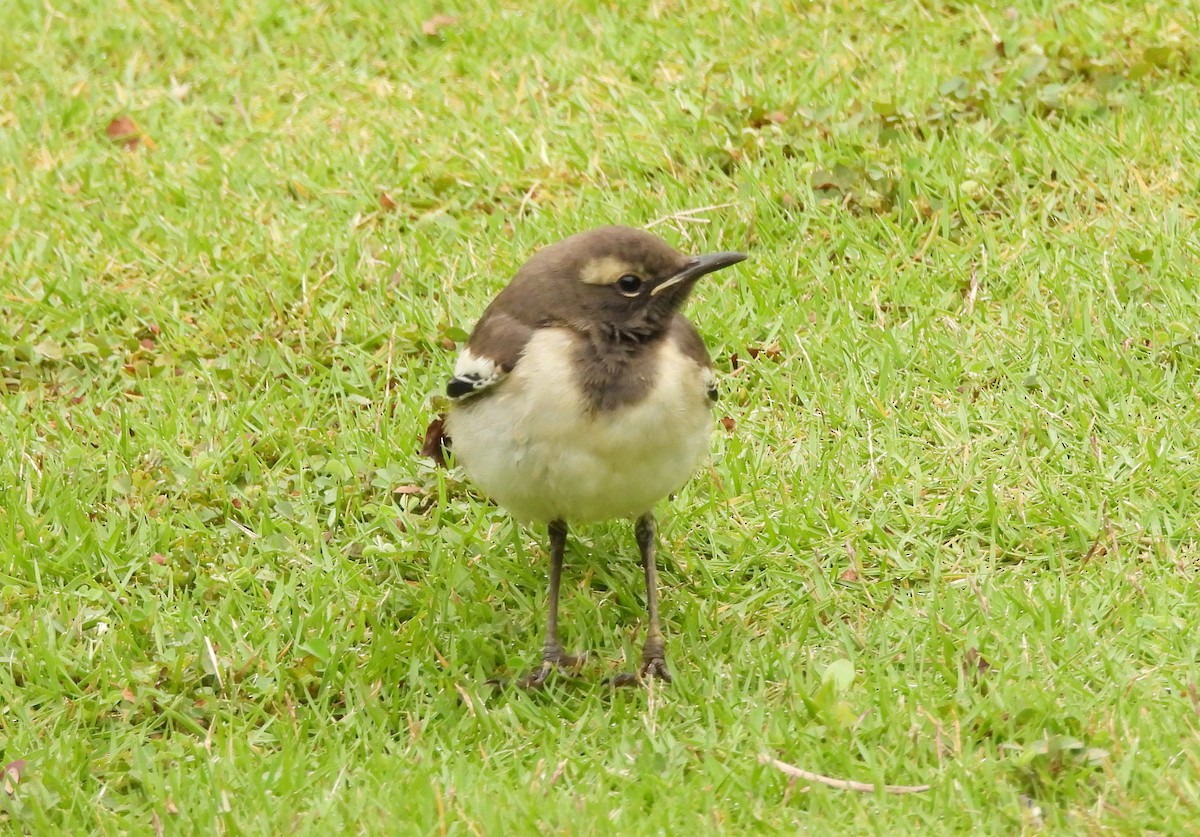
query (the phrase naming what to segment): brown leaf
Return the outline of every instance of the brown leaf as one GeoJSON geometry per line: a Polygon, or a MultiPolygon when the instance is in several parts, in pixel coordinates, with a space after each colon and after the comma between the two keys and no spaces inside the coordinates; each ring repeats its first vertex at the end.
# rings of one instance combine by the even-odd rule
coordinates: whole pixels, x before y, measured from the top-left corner
{"type": "Polygon", "coordinates": [[[160,553],[155,553],[150,556],[150,560],[154,563],[160,565],[164,565],[168,562],[166,556],[160,553]]]}
{"type": "Polygon", "coordinates": [[[152,350],[157,346],[154,340],[149,338],[145,338],[140,341],[140,346],[144,349],[148,350],[152,350]]]}
{"type": "Polygon", "coordinates": [[[451,27],[455,25],[459,22],[459,18],[441,13],[437,13],[421,24],[422,33],[429,37],[434,37],[438,35],[443,28],[451,27]]]}
{"type": "Polygon", "coordinates": [[[737,353],[732,353],[730,356],[730,367],[732,372],[736,372],[739,368],[740,364],[740,360],[737,353]]]}
{"type": "Polygon", "coordinates": [[[965,652],[962,667],[964,674],[969,675],[981,675],[985,674],[993,667],[991,663],[984,658],[977,648],[971,647],[965,652]]]}
{"type": "Polygon", "coordinates": [[[858,574],[854,568],[848,568],[839,575],[839,580],[847,582],[858,582],[858,574]]]}
{"type": "Polygon", "coordinates": [[[153,148],[154,144],[129,115],[123,115],[113,119],[106,127],[106,135],[112,142],[123,145],[129,151],[135,150],[140,143],[149,148],[153,148]]]}
{"type": "Polygon", "coordinates": [[[106,133],[109,138],[115,142],[122,142],[133,136],[136,145],[136,137],[139,132],[139,129],[135,121],[127,115],[123,115],[115,118],[109,123],[106,129],[106,133]]]}
{"type": "Polygon", "coordinates": [[[419,455],[431,458],[438,467],[447,467],[445,456],[445,450],[450,446],[450,439],[444,432],[445,415],[441,414],[428,425],[419,455]]]}
{"type": "Polygon", "coordinates": [[[122,698],[129,703],[134,704],[137,702],[136,697],[134,693],[130,687],[126,687],[122,692],[122,698]]]}
{"type": "Polygon", "coordinates": [[[4,791],[9,795],[15,795],[16,785],[20,782],[25,771],[26,763],[24,759],[17,759],[5,765],[2,772],[4,791]]]}
{"type": "Polygon", "coordinates": [[[398,203],[385,191],[381,189],[379,193],[379,201],[381,209],[385,211],[391,211],[398,208],[398,203]]]}
{"type": "Polygon", "coordinates": [[[767,360],[778,360],[782,354],[781,348],[777,342],[764,346],[747,346],[747,352],[752,359],[758,359],[760,355],[764,356],[767,360]]]}
{"type": "Polygon", "coordinates": [[[722,417],[720,421],[721,424],[727,432],[732,433],[736,430],[736,421],[731,417],[727,415],[722,417]]]}
{"type": "Polygon", "coordinates": [[[757,130],[769,124],[781,124],[787,120],[787,116],[783,111],[761,112],[756,110],[748,115],[747,124],[752,128],[757,130]]]}
{"type": "Polygon", "coordinates": [[[420,486],[408,484],[409,485],[400,485],[393,489],[393,494],[404,495],[412,495],[421,493],[422,489],[420,486]]]}

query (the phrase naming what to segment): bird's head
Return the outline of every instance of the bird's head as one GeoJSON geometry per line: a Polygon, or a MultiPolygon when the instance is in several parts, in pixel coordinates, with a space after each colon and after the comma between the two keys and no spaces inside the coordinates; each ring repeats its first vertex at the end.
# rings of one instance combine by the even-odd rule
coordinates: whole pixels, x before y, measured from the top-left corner
{"type": "Polygon", "coordinates": [[[542,325],[565,325],[599,337],[636,340],[652,338],[666,329],[674,313],[679,310],[698,278],[746,259],[744,253],[728,252],[697,256],[683,255],[654,234],[626,227],[612,226],[583,232],[540,250],[523,265],[501,296],[506,307],[521,307],[527,321],[533,320],[542,325]]]}

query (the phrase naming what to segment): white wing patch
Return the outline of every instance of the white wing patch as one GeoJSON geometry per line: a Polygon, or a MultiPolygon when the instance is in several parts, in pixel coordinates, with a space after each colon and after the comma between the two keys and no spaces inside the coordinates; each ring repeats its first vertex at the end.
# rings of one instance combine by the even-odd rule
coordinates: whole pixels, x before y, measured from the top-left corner
{"type": "Polygon", "coordinates": [[[452,378],[447,385],[447,393],[450,398],[457,400],[468,398],[495,385],[507,375],[496,362],[485,356],[473,354],[468,347],[459,355],[452,378]]]}
{"type": "Polygon", "coordinates": [[[710,401],[714,402],[718,401],[720,392],[716,373],[710,368],[705,368],[702,373],[702,380],[705,386],[707,395],[710,401]]]}

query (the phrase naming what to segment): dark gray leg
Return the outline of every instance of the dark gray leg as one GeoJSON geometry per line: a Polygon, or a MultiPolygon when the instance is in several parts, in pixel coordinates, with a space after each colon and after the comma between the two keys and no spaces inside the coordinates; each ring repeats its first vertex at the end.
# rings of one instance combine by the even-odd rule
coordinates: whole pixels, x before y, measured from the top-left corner
{"type": "Polygon", "coordinates": [[[636,521],[635,534],[641,555],[645,575],[648,624],[647,636],[643,648],[641,665],[638,674],[622,674],[613,679],[614,685],[635,685],[649,675],[669,683],[672,679],[665,661],[665,644],[659,620],[655,555],[656,526],[653,512],[648,512],[636,521]]]}
{"type": "Polygon", "coordinates": [[[550,673],[557,667],[576,667],[582,663],[582,656],[567,655],[564,651],[558,634],[558,614],[560,585],[568,526],[563,520],[555,520],[548,525],[551,557],[549,585],[547,629],[541,666],[521,680],[521,685],[533,688],[540,688],[545,682],[550,673]]]}

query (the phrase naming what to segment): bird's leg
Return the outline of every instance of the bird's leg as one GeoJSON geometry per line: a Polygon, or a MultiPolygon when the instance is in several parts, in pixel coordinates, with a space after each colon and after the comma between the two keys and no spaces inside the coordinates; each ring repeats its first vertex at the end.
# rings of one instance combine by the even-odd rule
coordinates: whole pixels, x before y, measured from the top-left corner
{"type": "Polygon", "coordinates": [[[561,576],[568,528],[563,520],[554,520],[549,525],[549,532],[551,559],[549,586],[547,627],[542,662],[539,668],[522,679],[521,684],[526,687],[537,688],[541,687],[551,672],[557,667],[573,668],[579,666],[584,657],[565,654],[558,633],[558,611],[561,576]]]}
{"type": "Polygon", "coordinates": [[[642,654],[641,676],[652,675],[667,682],[671,682],[671,676],[665,662],[665,644],[659,621],[657,586],[656,555],[656,523],[652,512],[647,512],[637,522],[635,528],[636,539],[640,550],[645,574],[647,609],[649,626],[642,654]]]}
{"type": "Polygon", "coordinates": [[[647,636],[643,648],[641,665],[637,674],[627,673],[616,676],[613,680],[614,685],[636,685],[649,675],[670,683],[672,678],[665,662],[665,644],[659,621],[657,590],[657,575],[655,557],[656,523],[652,512],[647,512],[636,521],[635,534],[641,555],[645,575],[648,624],[647,636]]]}

